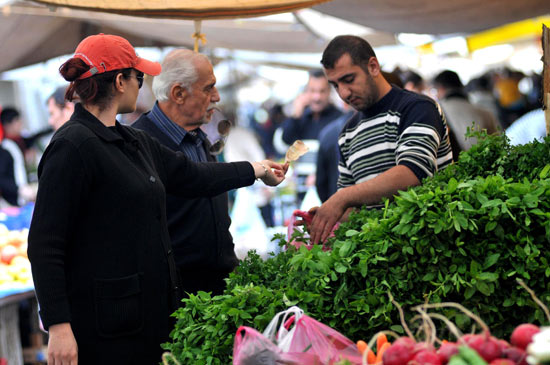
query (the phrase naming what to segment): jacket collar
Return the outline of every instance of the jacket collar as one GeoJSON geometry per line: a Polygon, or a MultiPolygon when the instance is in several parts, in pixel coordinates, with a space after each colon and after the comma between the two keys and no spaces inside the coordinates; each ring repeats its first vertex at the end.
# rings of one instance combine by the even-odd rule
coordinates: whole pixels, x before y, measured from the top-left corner
{"type": "Polygon", "coordinates": [[[117,121],[115,123],[115,127],[120,134],[113,132],[111,129],[107,127],[92,114],[83,107],[81,103],[77,103],[73,114],[70,119],[76,121],[84,125],[97,135],[99,137],[107,142],[128,141],[130,142],[137,139],[134,135],[130,133],[117,121]]]}

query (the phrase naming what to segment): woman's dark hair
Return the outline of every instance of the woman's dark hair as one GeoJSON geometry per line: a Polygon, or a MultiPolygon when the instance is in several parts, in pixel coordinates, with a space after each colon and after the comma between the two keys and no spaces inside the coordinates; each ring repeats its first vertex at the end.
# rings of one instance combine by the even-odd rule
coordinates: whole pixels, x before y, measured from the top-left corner
{"type": "Polygon", "coordinates": [[[332,69],[337,61],[345,54],[349,54],[354,64],[366,69],[366,65],[371,57],[376,57],[375,52],[367,41],[360,37],[348,35],[336,36],[329,44],[328,44],[323,53],[321,63],[325,69],[332,69]]]}
{"type": "Polygon", "coordinates": [[[114,82],[118,74],[121,73],[125,79],[130,79],[132,68],[110,71],[99,74],[83,79],[77,79],[83,74],[90,69],[90,66],[80,59],[76,58],[71,58],[60,67],[59,72],[70,84],[65,94],[65,99],[72,102],[76,93],[81,102],[85,103],[92,103],[98,105],[101,109],[105,109],[109,104],[114,94],[114,82]]]}

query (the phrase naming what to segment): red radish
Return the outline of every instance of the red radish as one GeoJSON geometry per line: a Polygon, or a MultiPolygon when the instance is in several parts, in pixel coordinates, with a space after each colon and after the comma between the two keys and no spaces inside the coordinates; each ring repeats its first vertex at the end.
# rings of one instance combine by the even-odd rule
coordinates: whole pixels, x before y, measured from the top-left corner
{"type": "Polygon", "coordinates": [[[454,355],[458,353],[458,346],[456,343],[450,342],[446,342],[448,343],[443,343],[439,349],[438,349],[437,353],[440,358],[442,364],[447,364],[450,358],[454,355]]]}
{"type": "Polygon", "coordinates": [[[382,361],[384,365],[401,365],[406,364],[414,357],[414,351],[415,341],[408,337],[400,337],[385,351],[382,357],[382,361]]]}
{"type": "Polygon", "coordinates": [[[412,360],[407,363],[410,365],[442,365],[442,363],[438,355],[435,353],[431,351],[427,350],[422,350],[415,354],[412,360]]]}
{"type": "Polygon", "coordinates": [[[477,335],[473,335],[467,342],[468,346],[477,351],[478,353],[485,361],[490,362],[495,359],[500,358],[502,354],[502,351],[499,344],[497,339],[493,337],[486,334],[481,334],[477,335]]]}
{"type": "Polygon", "coordinates": [[[498,339],[498,342],[500,346],[501,350],[503,350],[510,347],[512,346],[506,341],[501,339],[498,339]]]}
{"type": "Polygon", "coordinates": [[[416,353],[420,351],[424,351],[426,350],[431,352],[435,352],[433,345],[430,344],[425,342],[419,342],[414,345],[414,353],[416,353]]]}
{"type": "Polygon", "coordinates": [[[466,334],[464,335],[459,339],[463,341],[464,342],[458,341],[456,342],[460,343],[466,343],[474,336],[476,335],[472,334],[466,334]]]}
{"type": "Polygon", "coordinates": [[[510,342],[512,345],[525,350],[528,344],[532,342],[532,338],[534,334],[540,332],[540,328],[535,325],[526,323],[528,324],[522,324],[516,327],[511,335],[510,342]]]}
{"type": "Polygon", "coordinates": [[[507,358],[513,361],[514,361],[515,364],[520,365],[527,365],[526,359],[527,355],[525,351],[517,347],[510,347],[503,350],[503,357],[507,358]]]}
{"type": "Polygon", "coordinates": [[[516,365],[512,360],[499,358],[500,359],[496,359],[492,361],[491,361],[489,365],[516,365]]]}
{"type": "Polygon", "coordinates": [[[401,337],[397,339],[392,345],[398,344],[410,349],[413,350],[416,345],[416,343],[412,338],[408,337],[401,337]]]}

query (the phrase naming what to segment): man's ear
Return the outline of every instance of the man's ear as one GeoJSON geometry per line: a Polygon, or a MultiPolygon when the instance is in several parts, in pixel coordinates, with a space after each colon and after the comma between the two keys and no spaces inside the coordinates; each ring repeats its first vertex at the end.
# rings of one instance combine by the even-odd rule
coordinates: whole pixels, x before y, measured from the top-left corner
{"type": "Polygon", "coordinates": [[[381,70],[380,66],[376,57],[371,57],[369,60],[367,65],[370,75],[375,76],[377,76],[381,74],[381,70]]]}
{"type": "Polygon", "coordinates": [[[189,90],[188,92],[187,88],[183,87],[179,84],[173,84],[170,89],[169,95],[171,100],[176,103],[179,104],[183,104],[185,100],[189,95],[189,90]]]}

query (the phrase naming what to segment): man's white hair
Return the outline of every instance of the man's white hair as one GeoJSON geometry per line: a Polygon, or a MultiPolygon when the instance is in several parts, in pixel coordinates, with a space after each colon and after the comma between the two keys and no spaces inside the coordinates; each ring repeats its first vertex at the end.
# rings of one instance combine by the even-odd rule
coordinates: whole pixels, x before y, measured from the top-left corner
{"type": "Polygon", "coordinates": [[[191,86],[197,81],[198,77],[195,60],[198,58],[203,58],[208,59],[205,55],[186,49],[176,49],[168,54],[162,63],[162,72],[153,79],[152,88],[153,93],[157,101],[167,101],[169,98],[170,89],[174,84],[178,84],[190,91],[191,91],[191,86]]]}

